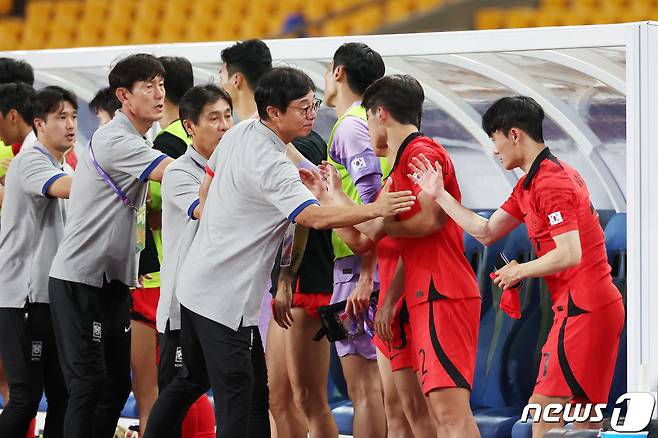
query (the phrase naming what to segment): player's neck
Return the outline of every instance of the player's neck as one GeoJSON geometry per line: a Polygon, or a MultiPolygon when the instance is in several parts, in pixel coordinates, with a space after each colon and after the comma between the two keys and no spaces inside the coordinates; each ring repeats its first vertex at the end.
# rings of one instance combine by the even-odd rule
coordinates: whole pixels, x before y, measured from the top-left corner
{"type": "Polygon", "coordinates": [[[179,119],[179,106],[173,104],[167,100],[165,100],[164,107],[163,116],[159,123],[163,129],[169,126],[170,124],[179,119]]]}
{"type": "Polygon", "coordinates": [[[397,124],[387,128],[387,138],[388,148],[387,159],[391,164],[395,162],[399,149],[406,138],[410,135],[418,131],[417,127],[413,125],[407,125],[397,124]]]}
{"type": "Polygon", "coordinates": [[[343,116],[354,103],[362,100],[362,96],[354,93],[347,87],[341,90],[336,96],[336,103],[335,108],[337,117],[343,116]]]}
{"type": "Polygon", "coordinates": [[[255,101],[254,94],[249,91],[243,91],[242,94],[237,101],[238,102],[234,101],[234,109],[237,116],[240,121],[246,120],[252,117],[257,111],[257,106],[255,101]]]}
{"type": "Polygon", "coordinates": [[[544,150],[546,146],[544,143],[540,143],[532,142],[525,146],[525,151],[522,164],[521,169],[527,174],[539,154],[544,150]]]}

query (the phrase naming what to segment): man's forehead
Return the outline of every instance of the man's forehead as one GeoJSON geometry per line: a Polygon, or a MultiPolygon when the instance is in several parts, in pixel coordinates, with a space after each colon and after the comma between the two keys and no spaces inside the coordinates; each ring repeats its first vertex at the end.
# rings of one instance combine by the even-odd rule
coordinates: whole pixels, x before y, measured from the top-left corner
{"type": "Polygon", "coordinates": [[[307,95],[306,95],[301,98],[294,100],[293,102],[299,103],[312,101],[314,98],[314,93],[313,91],[309,91],[307,95]]]}

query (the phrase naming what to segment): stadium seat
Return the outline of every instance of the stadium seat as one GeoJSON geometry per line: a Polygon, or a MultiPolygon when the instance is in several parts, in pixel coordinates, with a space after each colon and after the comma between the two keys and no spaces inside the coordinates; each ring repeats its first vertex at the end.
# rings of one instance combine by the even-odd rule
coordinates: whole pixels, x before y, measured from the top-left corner
{"type": "Polygon", "coordinates": [[[565,9],[570,4],[570,0],[541,0],[540,3],[541,8],[550,8],[565,9]]]}
{"type": "Polygon", "coordinates": [[[384,11],[382,7],[378,5],[370,6],[360,9],[350,15],[352,34],[365,34],[372,33],[377,27],[381,26],[384,19],[384,11]]]}
{"type": "Polygon", "coordinates": [[[190,14],[194,3],[187,0],[167,0],[164,7],[164,11],[165,15],[172,15],[180,17],[178,18],[183,18],[190,14]]]}
{"type": "Polygon", "coordinates": [[[13,4],[13,0],[0,0],[0,14],[5,14],[10,13],[14,5],[13,4]]]}
{"type": "Polygon", "coordinates": [[[322,26],[321,33],[327,36],[339,36],[349,34],[351,33],[351,22],[346,18],[339,18],[337,19],[333,19],[327,22],[322,26]]]}
{"type": "MultiPolygon", "coordinates": [[[[620,290],[625,304],[626,300],[627,250],[627,217],[626,213],[617,213],[610,219],[605,228],[606,248],[608,259],[611,266],[611,274],[615,283],[620,290]]],[[[627,328],[625,322],[620,341],[619,348],[607,408],[605,412],[607,416],[611,415],[614,404],[619,396],[625,393],[627,388],[627,328]]],[[[624,405],[621,410],[624,411],[626,406],[624,405]]]]}
{"type": "Polygon", "coordinates": [[[0,50],[10,50],[15,49],[22,37],[23,29],[23,24],[22,20],[14,18],[4,18],[0,20],[0,50]]]}
{"type": "Polygon", "coordinates": [[[533,8],[521,7],[517,7],[509,10],[505,15],[503,22],[503,27],[508,28],[521,28],[536,27],[536,18],[537,10],[533,8]]]}
{"type": "Polygon", "coordinates": [[[303,11],[306,17],[310,20],[317,20],[322,18],[326,16],[332,9],[332,0],[314,0],[313,2],[309,2],[305,3],[303,11]]]}
{"type": "MultiPolygon", "coordinates": [[[[502,292],[498,287],[491,286],[491,300],[489,306],[482,309],[484,313],[481,320],[474,385],[471,402],[481,435],[486,438],[508,437],[517,421],[534,385],[539,359],[537,353],[541,314],[538,282],[534,280],[526,280],[520,292],[522,314],[519,320],[512,319],[498,308],[502,292]]],[[[510,260],[524,262],[531,259],[533,253],[532,246],[528,238],[526,226],[522,224],[510,233],[504,244],[502,250],[510,260]]],[[[502,249],[496,248],[496,255],[502,249]]]]}
{"type": "Polygon", "coordinates": [[[497,29],[502,27],[505,17],[506,11],[501,8],[482,8],[477,11],[474,18],[474,28],[482,30],[485,29],[497,29]]]}
{"type": "Polygon", "coordinates": [[[613,281],[618,285],[626,280],[626,262],[627,240],[627,217],[626,213],[618,213],[609,220],[605,228],[606,249],[609,262],[612,268],[613,281]]]}
{"type": "Polygon", "coordinates": [[[136,401],[132,392],[131,392],[121,413],[121,417],[130,418],[139,418],[136,401]]]}
{"type": "Polygon", "coordinates": [[[351,401],[347,400],[338,404],[332,408],[332,414],[336,422],[338,430],[341,435],[353,435],[353,427],[354,409],[351,401]]]}
{"type": "Polygon", "coordinates": [[[565,10],[561,8],[557,7],[546,7],[539,10],[538,11],[535,17],[535,25],[539,27],[546,27],[559,26],[563,25],[563,19],[565,14],[565,10]]]}
{"type": "Polygon", "coordinates": [[[387,22],[392,22],[404,20],[406,18],[417,10],[417,3],[413,0],[387,0],[385,8],[385,18],[387,22]]]}
{"type": "Polygon", "coordinates": [[[33,1],[26,3],[26,17],[28,21],[36,20],[38,22],[46,23],[51,19],[54,13],[54,2],[49,0],[43,0],[37,2],[33,1]]]}
{"type": "Polygon", "coordinates": [[[444,2],[443,0],[417,0],[416,2],[419,9],[427,11],[430,10],[440,7],[444,2]]]}

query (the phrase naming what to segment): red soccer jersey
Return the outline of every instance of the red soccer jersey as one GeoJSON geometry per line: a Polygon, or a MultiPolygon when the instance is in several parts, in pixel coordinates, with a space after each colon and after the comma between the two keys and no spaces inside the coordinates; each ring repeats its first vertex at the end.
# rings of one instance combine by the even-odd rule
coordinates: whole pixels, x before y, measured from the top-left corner
{"type": "MultiPolygon", "coordinates": [[[[474,273],[464,255],[463,230],[449,217],[443,227],[436,233],[420,238],[398,238],[405,269],[405,299],[409,308],[426,301],[445,297],[455,299],[478,297],[480,296],[474,273]]],[[[446,190],[457,200],[461,202],[461,195],[453,164],[446,150],[439,144],[420,133],[413,133],[401,145],[391,174],[392,182],[391,191],[411,190],[416,197],[420,191],[419,187],[411,182],[407,175],[411,172],[409,166],[412,159],[422,153],[433,163],[437,161],[442,165],[446,190]]],[[[410,211],[398,216],[398,220],[404,221],[411,218],[421,210],[420,203],[416,202],[410,211]]]]}
{"type": "Polygon", "coordinates": [[[570,304],[568,298],[570,292],[572,303],[582,310],[591,311],[610,303],[620,298],[619,292],[613,285],[606,253],[604,233],[599,222],[598,215],[591,203],[587,186],[577,171],[555,157],[547,147],[537,157],[527,174],[519,180],[508,200],[500,207],[505,211],[527,225],[529,235],[539,258],[556,247],[553,237],[574,230],[578,230],[582,252],[581,261],[578,265],[555,274],[544,277],[548,286],[554,306],[566,309],[570,304]]]}
{"type": "Polygon", "coordinates": [[[396,270],[401,253],[396,239],[389,236],[386,236],[377,242],[377,255],[378,267],[377,267],[380,286],[380,302],[388,291],[396,270]]]}

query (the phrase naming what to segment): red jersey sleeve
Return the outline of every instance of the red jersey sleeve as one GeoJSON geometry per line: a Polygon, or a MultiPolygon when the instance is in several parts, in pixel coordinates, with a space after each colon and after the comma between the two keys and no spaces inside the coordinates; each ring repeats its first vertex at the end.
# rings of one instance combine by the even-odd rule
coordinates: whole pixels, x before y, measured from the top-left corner
{"type": "MultiPolygon", "coordinates": [[[[418,196],[421,191],[420,187],[412,182],[407,176],[411,171],[408,165],[412,162],[412,158],[417,157],[421,154],[425,155],[431,163],[439,162],[443,170],[443,177],[445,186],[448,187],[450,182],[455,178],[455,172],[451,160],[437,148],[426,145],[419,145],[404,153],[400,161],[398,170],[403,178],[399,178],[399,184],[395,184],[395,191],[407,190],[411,190],[414,196],[418,196]]],[[[411,209],[407,212],[403,213],[398,216],[401,221],[409,219],[422,210],[419,202],[415,202],[411,209]]],[[[398,178],[394,182],[398,183],[398,178]]]]}
{"type": "Polygon", "coordinates": [[[538,213],[543,216],[547,220],[549,231],[552,237],[578,229],[577,209],[577,195],[571,179],[566,172],[559,172],[541,175],[538,175],[533,184],[533,192],[535,196],[538,213]]]}
{"type": "Polygon", "coordinates": [[[521,183],[520,181],[514,188],[512,192],[508,198],[505,202],[500,208],[518,220],[522,222],[524,221],[523,213],[519,204],[518,197],[518,189],[521,183]]]}

